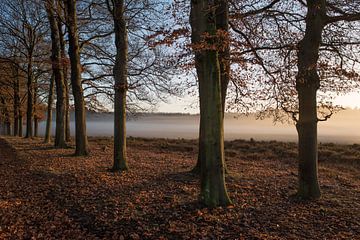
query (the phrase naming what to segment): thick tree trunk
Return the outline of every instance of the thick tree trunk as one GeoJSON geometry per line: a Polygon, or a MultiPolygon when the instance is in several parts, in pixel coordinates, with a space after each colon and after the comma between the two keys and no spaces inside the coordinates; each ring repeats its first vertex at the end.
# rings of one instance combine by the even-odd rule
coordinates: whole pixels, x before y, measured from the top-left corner
{"type": "MultiPolygon", "coordinates": [[[[221,90],[221,82],[219,58],[217,50],[204,49],[199,51],[197,66],[200,66],[202,73],[202,79],[199,79],[200,111],[203,121],[200,122],[204,127],[201,133],[203,140],[202,144],[203,150],[201,160],[201,189],[200,198],[205,205],[211,207],[231,205],[231,202],[228,196],[225,183],[224,158],[224,149],[223,122],[221,90]]],[[[191,1],[191,14],[190,21],[192,29],[193,41],[198,37],[206,33],[215,37],[217,32],[214,5],[205,0],[191,1]]],[[[214,44],[213,40],[207,40],[209,44],[214,44]]]]}
{"type": "Polygon", "coordinates": [[[76,0],[66,0],[67,19],[69,47],[69,53],[71,68],[71,77],[72,89],[74,98],[75,112],[75,121],[76,135],[75,133],[76,148],[75,155],[80,156],[89,154],[88,143],[86,131],[86,116],[85,104],[83,94],[83,90],[81,80],[80,50],[79,48],[78,33],[77,27],[76,4],[76,0]]]}
{"type": "Polygon", "coordinates": [[[58,27],[57,19],[54,14],[54,4],[53,0],[47,0],[46,5],[46,9],[50,25],[52,44],[52,53],[51,57],[52,61],[52,68],[56,85],[56,94],[57,98],[56,105],[56,123],[55,138],[55,142],[54,146],[58,148],[66,148],[65,131],[65,109],[66,105],[65,98],[65,88],[63,72],[63,64],[61,60],[60,35],[58,27]]]}
{"type": "Polygon", "coordinates": [[[298,46],[298,74],[296,80],[296,88],[298,93],[299,105],[299,119],[297,123],[299,155],[299,176],[298,197],[305,199],[316,199],[320,197],[320,189],[318,181],[318,169],[317,122],[317,110],[316,93],[320,85],[320,79],[317,70],[317,63],[319,55],[319,49],[321,42],[321,37],[323,29],[325,25],[326,17],[326,4],[325,0],[316,1],[314,0],[307,0],[308,11],[306,19],[306,29],[304,37],[298,46]]]}
{"type": "Polygon", "coordinates": [[[122,171],[128,169],[126,154],[126,104],[127,82],[127,60],[128,48],[127,35],[126,22],[124,14],[124,0],[115,0],[114,3],[113,8],[114,30],[115,34],[116,56],[116,60],[113,71],[115,82],[114,88],[115,92],[114,135],[114,158],[113,171],[122,171]]]}
{"type": "MultiPolygon", "coordinates": [[[[221,87],[222,109],[223,118],[224,117],[225,111],[225,107],[227,88],[229,83],[230,73],[230,49],[228,41],[223,41],[223,49],[219,49],[219,59],[221,78],[221,87]]],[[[225,33],[228,33],[229,29],[229,6],[227,0],[218,0],[214,2],[217,5],[216,10],[216,26],[217,30],[221,30],[225,33]]],[[[192,170],[193,173],[200,174],[201,166],[201,159],[203,154],[203,144],[201,144],[205,141],[201,138],[205,135],[201,134],[205,125],[201,123],[205,120],[202,119],[200,113],[199,138],[199,146],[197,162],[195,166],[192,170]]],[[[201,64],[196,64],[197,73],[198,79],[203,78],[202,75],[201,64]]],[[[199,42],[201,40],[201,36],[197,36],[192,38],[193,43],[199,42]]],[[[199,62],[199,57],[195,52],[195,62],[199,62]]]]}
{"type": "Polygon", "coordinates": [[[52,118],[52,108],[54,96],[54,85],[55,79],[54,74],[53,74],[50,81],[49,93],[48,97],[47,110],[47,114],[46,127],[45,132],[44,143],[50,143],[51,141],[51,136],[52,118]]]}
{"type": "Polygon", "coordinates": [[[33,118],[33,107],[34,109],[33,102],[33,81],[32,58],[32,54],[29,54],[28,58],[27,69],[27,102],[26,121],[26,133],[25,138],[31,138],[33,135],[33,126],[32,122],[33,118]]]}

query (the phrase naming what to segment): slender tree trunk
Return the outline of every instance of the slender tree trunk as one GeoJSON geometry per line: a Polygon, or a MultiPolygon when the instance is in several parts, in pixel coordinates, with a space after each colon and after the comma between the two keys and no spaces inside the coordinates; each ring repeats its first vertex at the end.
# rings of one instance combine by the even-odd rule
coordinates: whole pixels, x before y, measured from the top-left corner
{"type": "Polygon", "coordinates": [[[52,61],[52,68],[56,85],[56,94],[57,98],[56,105],[56,120],[55,141],[54,146],[58,148],[66,148],[65,131],[65,109],[66,105],[65,100],[65,88],[63,72],[63,64],[61,58],[60,36],[60,32],[58,26],[57,19],[54,14],[54,6],[56,6],[52,0],[47,0],[46,5],[46,9],[50,25],[52,44],[52,53],[51,57],[52,61]]]}
{"type": "Polygon", "coordinates": [[[48,96],[47,111],[46,130],[45,131],[44,143],[50,143],[51,141],[51,136],[52,118],[52,108],[54,96],[54,85],[55,79],[54,74],[53,74],[50,81],[49,94],[48,96]]]}
{"type": "Polygon", "coordinates": [[[89,154],[88,143],[86,131],[86,117],[85,104],[83,94],[83,90],[81,80],[80,50],[79,48],[78,33],[77,27],[76,4],[76,0],[67,0],[65,1],[67,13],[67,21],[69,44],[69,49],[68,53],[70,58],[71,70],[71,80],[74,99],[75,111],[75,124],[76,132],[75,136],[76,146],[76,150],[75,155],[80,156],[89,154]]]}
{"type": "Polygon", "coordinates": [[[30,53],[28,57],[27,70],[27,102],[26,121],[26,133],[25,138],[31,138],[33,135],[33,127],[32,123],[33,117],[33,74],[32,64],[33,62],[32,58],[32,54],[30,53]]]}
{"type": "MultiPolygon", "coordinates": [[[[219,58],[217,50],[205,49],[199,51],[199,56],[197,64],[201,66],[202,74],[203,79],[199,79],[200,113],[204,120],[200,123],[205,126],[201,132],[203,139],[203,155],[201,158],[201,189],[200,198],[205,205],[211,207],[231,205],[231,202],[228,196],[225,183],[223,122],[221,90],[221,79],[219,58]]],[[[217,29],[216,22],[215,4],[205,0],[191,1],[191,14],[190,21],[194,38],[202,36],[206,33],[212,36],[216,36],[217,29]]],[[[214,44],[214,39],[207,40],[208,44],[214,44]]]]}
{"type": "Polygon", "coordinates": [[[14,136],[18,136],[19,132],[19,120],[20,102],[20,88],[19,77],[17,73],[16,76],[16,80],[15,80],[13,88],[14,88],[14,102],[13,107],[14,123],[13,121],[14,129],[13,134],[14,136]]]}
{"type": "Polygon", "coordinates": [[[11,135],[11,123],[9,117],[6,121],[6,135],[9,136],[11,135]]]}
{"type": "Polygon", "coordinates": [[[65,138],[67,142],[70,142],[71,140],[70,120],[70,110],[69,93],[69,84],[67,78],[67,69],[64,65],[64,74],[65,92],[66,92],[65,99],[65,138]]]}
{"type": "Polygon", "coordinates": [[[115,35],[116,55],[116,61],[114,66],[113,71],[115,82],[115,98],[114,129],[114,158],[113,171],[120,171],[127,170],[128,168],[126,156],[126,103],[127,81],[127,51],[128,47],[127,36],[126,22],[124,14],[124,0],[114,0],[113,10],[114,28],[115,35]]]}
{"type": "Polygon", "coordinates": [[[33,118],[34,124],[34,132],[33,136],[36,137],[38,137],[38,124],[39,120],[38,113],[37,107],[38,108],[37,104],[38,92],[38,80],[36,77],[34,80],[34,88],[33,86],[34,92],[34,96],[33,98],[34,102],[33,104],[34,108],[33,112],[34,120],[33,118]]]}
{"type": "MultiPolygon", "coordinates": [[[[223,118],[225,113],[227,89],[230,79],[230,48],[229,39],[227,39],[227,36],[222,36],[224,37],[222,47],[222,49],[219,49],[219,62],[220,66],[221,84],[221,92],[222,112],[223,118]]],[[[215,3],[217,4],[216,13],[216,26],[217,30],[221,30],[224,34],[228,34],[229,30],[229,5],[228,0],[216,0],[215,3]]]]}
{"type": "MultiPolygon", "coordinates": [[[[227,88],[229,83],[230,75],[230,49],[229,42],[225,39],[223,45],[223,49],[219,49],[219,60],[221,76],[221,88],[222,108],[222,112],[223,118],[225,113],[225,107],[227,88]]],[[[227,0],[216,0],[215,2],[217,6],[216,9],[216,26],[217,30],[221,30],[225,33],[228,33],[229,29],[229,6],[227,0]]],[[[195,166],[192,170],[193,173],[200,174],[201,168],[201,161],[203,153],[203,139],[204,135],[201,133],[204,127],[203,120],[200,113],[199,138],[199,146],[197,162],[195,166]]],[[[198,79],[203,78],[202,75],[201,64],[196,64],[197,73],[198,79]]],[[[201,36],[197,36],[192,38],[192,42],[195,43],[199,42],[201,40],[201,36]]],[[[199,62],[199,57],[195,52],[195,62],[199,62]]]]}
{"type": "Polygon", "coordinates": [[[325,25],[326,17],[326,1],[322,0],[318,1],[314,0],[307,0],[308,12],[306,18],[306,28],[305,35],[298,46],[298,74],[296,78],[296,88],[298,93],[299,105],[299,119],[297,123],[299,156],[299,183],[297,195],[301,198],[306,199],[316,199],[320,197],[320,189],[318,181],[318,157],[317,134],[317,110],[316,93],[320,85],[320,79],[317,70],[317,63],[319,55],[319,49],[321,42],[321,37],[323,29],[325,25]]]}
{"type": "MultiPolygon", "coordinates": [[[[60,42],[61,55],[61,59],[63,64],[63,73],[65,88],[65,138],[66,142],[70,142],[71,141],[70,122],[70,113],[69,92],[68,73],[68,69],[66,61],[65,43],[64,34],[62,29],[63,25],[62,24],[61,19],[58,18],[57,20],[59,32],[60,42]]],[[[61,9],[61,6],[58,5],[58,9],[61,9]]],[[[57,3],[60,4],[60,2],[57,3]]]]}
{"type": "Polygon", "coordinates": [[[7,108],[7,103],[5,99],[6,98],[0,98],[2,106],[3,106],[2,113],[2,114],[4,118],[2,125],[3,125],[3,134],[6,135],[11,135],[11,123],[8,109],[7,108]]]}
{"type": "Polygon", "coordinates": [[[21,110],[19,110],[19,123],[18,121],[19,125],[18,132],[18,136],[21,137],[23,136],[23,116],[21,110]]]}
{"type": "Polygon", "coordinates": [[[37,116],[35,114],[34,119],[34,137],[38,137],[38,126],[39,120],[37,116]]]}

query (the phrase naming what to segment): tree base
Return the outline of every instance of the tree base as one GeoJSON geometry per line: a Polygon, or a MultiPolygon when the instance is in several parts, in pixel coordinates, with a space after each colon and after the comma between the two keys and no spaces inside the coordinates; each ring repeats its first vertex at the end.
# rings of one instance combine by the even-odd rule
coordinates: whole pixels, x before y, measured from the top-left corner
{"type": "Polygon", "coordinates": [[[129,170],[130,169],[126,166],[122,167],[113,167],[108,170],[111,172],[124,172],[129,170]]]}
{"type": "Polygon", "coordinates": [[[311,192],[311,193],[298,190],[296,193],[291,195],[290,198],[293,199],[303,201],[313,201],[317,200],[321,198],[321,194],[320,191],[311,192]]]}
{"type": "Polygon", "coordinates": [[[200,168],[197,164],[194,168],[189,171],[189,173],[196,175],[200,175],[201,171],[201,169],[200,168]]]}

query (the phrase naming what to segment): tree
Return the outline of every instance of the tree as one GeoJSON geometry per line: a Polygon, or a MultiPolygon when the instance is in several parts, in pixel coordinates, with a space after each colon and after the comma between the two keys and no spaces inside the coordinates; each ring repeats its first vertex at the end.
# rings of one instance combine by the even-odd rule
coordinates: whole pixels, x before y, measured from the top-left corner
{"type": "Polygon", "coordinates": [[[51,141],[51,131],[52,121],[52,117],[54,94],[54,85],[55,79],[53,74],[50,81],[50,82],[48,98],[47,105],[47,117],[45,130],[44,143],[50,143],[51,141]]]}
{"type": "MultiPolygon", "coordinates": [[[[66,99],[65,95],[66,93],[66,89],[64,81],[64,76],[63,65],[61,57],[61,51],[60,34],[57,20],[59,19],[54,15],[56,5],[53,0],[46,0],[45,6],[47,13],[51,32],[52,52],[51,58],[52,62],[52,66],[53,74],[55,80],[56,86],[56,94],[57,98],[56,105],[56,124],[55,143],[55,147],[63,148],[66,147],[65,130],[65,115],[66,99]]],[[[52,95],[50,91],[49,95],[52,95]]]]}
{"type": "MultiPolygon", "coordinates": [[[[232,29],[238,34],[237,45],[242,47],[235,51],[245,59],[249,59],[249,63],[243,72],[244,80],[250,74],[252,82],[248,81],[246,84],[254,86],[252,99],[265,106],[265,110],[274,114],[275,118],[282,118],[282,114],[278,110],[290,115],[296,124],[299,140],[299,182],[297,196],[304,199],[315,199],[320,197],[320,189],[318,181],[317,158],[317,123],[328,119],[338,109],[330,103],[332,96],[352,90],[356,87],[355,81],[359,79],[354,68],[359,62],[352,56],[356,46],[359,47],[360,40],[356,37],[357,25],[350,22],[359,20],[358,4],[352,2],[318,1],[304,1],[291,2],[281,1],[273,1],[269,4],[262,7],[260,11],[254,10],[251,15],[239,13],[233,13],[231,25],[232,29]],[[257,74],[246,72],[246,68],[251,70],[257,74]],[[256,86],[262,85],[261,90],[256,86]]],[[[240,9],[241,4],[235,4],[235,9],[240,9]]]]}
{"type": "Polygon", "coordinates": [[[201,132],[202,138],[203,155],[201,158],[201,189],[200,198],[205,205],[212,207],[223,205],[225,206],[231,204],[231,202],[228,196],[225,184],[224,157],[223,115],[221,91],[221,77],[219,57],[219,51],[216,46],[218,38],[216,22],[216,4],[203,0],[201,1],[191,1],[191,5],[190,22],[192,30],[192,40],[194,44],[199,44],[198,49],[194,49],[196,52],[196,67],[199,74],[200,115],[203,120],[201,123],[204,127],[201,132]]]}
{"type": "Polygon", "coordinates": [[[115,93],[114,106],[115,104],[114,121],[114,162],[112,170],[115,171],[123,171],[128,169],[126,157],[126,94],[128,86],[127,81],[128,76],[127,71],[128,56],[127,29],[124,12],[125,12],[124,0],[113,0],[113,6],[111,6],[110,1],[106,0],[114,21],[115,42],[116,48],[116,56],[113,71],[115,82],[114,89],[115,93]]]}
{"type": "MultiPolygon", "coordinates": [[[[217,33],[220,33],[224,39],[222,47],[219,49],[219,63],[220,67],[221,87],[222,114],[224,119],[227,88],[230,80],[230,44],[228,39],[225,39],[228,37],[229,25],[229,5],[227,0],[216,0],[215,3],[217,7],[215,12],[216,16],[216,25],[217,33]]],[[[205,150],[203,146],[205,140],[203,133],[206,119],[200,115],[199,136],[199,150],[198,155],[197,162],[195,166],[191,171],[198,174],[201,172],[201,159],[205,156],[204,152],[205,150]]],[[[203,77],[203,71],[201,68],[201,64],[197,63],[200,57],[199,54],[195,50],[195,64],[197,73],[198,81],[203,77]]],[[[199,43],[201,40],[201,36],[193,37],[193,43],[199,43]]]]}
{"type": "Polygon", "coordinates": [[[86,118],[85,105],[82,85],[81,78],[81,72],[82,70],[80,62],[80,54],[77,25],[76,4],[76,0],[65,0],[66,16],[66,23],[68,31],[68,35],[69,47],[68,53],[70,58],[71,74],[71,81],[73,94],[74,98],[75,112],[75,123],[76,133],[75,137],[76,147],[75,155],[79,156],[88,155],[89,153],[88,143],[86,131],[86,118]]]}
{"type": "Polygon", "coordinates": [[[26,137],[32,137],[34,132],[33,126],[34,108],[35,108],[34,103],[36,103],[37,95],[34,91],[37,90],[37,85],[34,86],[34,81],[37,80],[34,76],[36,62],[34,61],[43,53],[40,49],[43,42],[46,31],[43,22],[43,12],[40,8],[36,0],[26,1],[22,0],[10,1],[12,2],[7,1],[2,4],[2,15],[0,19],[0,25],[2,37],[2,44],[9,49],[16,49],[18,52],[21,59],[22,69],[26,70],[27,82],[27,87],[26,130],[26,137]]]}
{"type": "Polygon", "coordinates": [[[320,47],[322,42],[322,35],[327,24],[339,21],[351,21],[360,20],[360,13],[354,14],[347,14],[340,16],[327,16],[327,2],[330,3],[330,1],[322,0],[318,1],[312,0],[307,0],[306,28],[304,36],[298,45],[297,63],[298,71],[296,78],[296,89],[298,93],[299,105],[299,117],[296,126],[298,132],[299,146],[299,183],[297,195],[301,198],[308,199],[316,199],[320,197],[320,187],[318,181],[318,167],[317,124],[319,120],[317,114],[317,92],[320,86],[320,77],[318,73],[318,63],[320,47]]]}

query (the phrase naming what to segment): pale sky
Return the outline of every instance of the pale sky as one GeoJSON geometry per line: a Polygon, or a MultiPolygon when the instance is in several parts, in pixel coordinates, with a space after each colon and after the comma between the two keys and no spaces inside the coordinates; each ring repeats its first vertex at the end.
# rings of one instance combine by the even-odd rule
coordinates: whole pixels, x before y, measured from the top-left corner
{"type": "MultiPolygon", "coordinates": [[[[183,98],[171,98],[169,99],[169,103],[160,103],[158,108],[157,110],[158,112],[179,113],[179,112],[184,113],[188,113],[195,114],[199,112],[199,111],[197,103],[197,98],[195,97],[187,97],[183,98]]],[[[334,102],[336,104],[342,105],[343,107],[352,108],[360,108],[360,93],[356,92],[354,92],[346,95],[337,97],[334,102]]]]}

